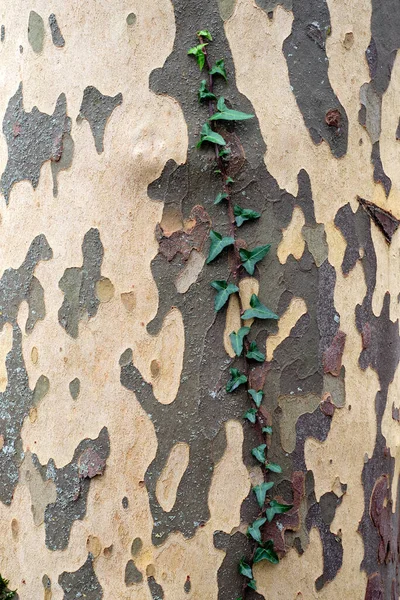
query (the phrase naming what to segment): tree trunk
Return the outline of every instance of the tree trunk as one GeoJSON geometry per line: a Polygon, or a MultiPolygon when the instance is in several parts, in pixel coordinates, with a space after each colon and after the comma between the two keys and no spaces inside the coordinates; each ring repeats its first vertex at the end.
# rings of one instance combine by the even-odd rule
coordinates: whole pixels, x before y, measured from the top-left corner
{"type": "Polygon", "coordinates": [[[129,599],[142,600],[306,600],[310,599],[397,600],[400,596],[399,563],[400,375],[399,310],[400,80],[400,9],[396,0],[196,0],[96,1],[55,3],[54,15],[45,1],[8,0],[0,10],[2,74],[0,104],[3,126],[0,147],[1,188],[0,325],[0,573],[21,600],[129,599]],[[256,116],[242,121],[207,121],[226,143],[230,159],[214,158],[221,148],[207,142],[196,148],[204,121],[218,110],[213,100],[198,102],[198,89],[203,79],[217,97],[224,96],[227,107],[256,116]],[[272,543],[280,564],[254,560],[256,545],[247,528],[265,513],[251,487],[273,481],[270,498],[288,511],[262,522],[260,544],[272,543]],[[252,340],[265,355],[264,363],[236,356],[229,333],[251,324],[244,353],[252,340]],[[261,407],[254,408],[244,385],[228,394],[229,368],[245,374],[247,388],[265,392],[261,407]],[[254,295],[280,318],[240,319],[254,295]],[[250,274],[243,265],[243,251],[270,243],[270,251],[250,274]],[[236,240],[208,265],[210,230],[236,240]],[[216,312],[214,281],[238,284],[227,303],[216,312]],[[233,205],[260,213],[239,227],[235,224],[233,205]],[[201,41],[208,61],[202,72],[188,50],[201,41]],[[218,72],[208,79],[207,66],[225,60],[227,82],[218,72]],[[237,567],[242,559],[252,567],[255,591],[237,567]],[[268,456],[265,464],[252,452],[262,440],[268,456]],[[242,417],[252,405],[257,425],[242,417]],[[211,31],[212,40],[195,36],[201,28],[211,31]],[[222,185],[227,201],[213,204],[222,185]]]}

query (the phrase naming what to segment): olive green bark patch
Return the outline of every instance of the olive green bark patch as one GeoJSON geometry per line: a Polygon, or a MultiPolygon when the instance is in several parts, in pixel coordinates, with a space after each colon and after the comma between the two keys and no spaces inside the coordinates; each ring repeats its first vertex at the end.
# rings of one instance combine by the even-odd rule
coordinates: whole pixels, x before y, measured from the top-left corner
{"type": "Polygon", "coordinates": [[[280,434],[282,447],[286,452],[291,453],[295,450],[296,444],[296,424],[299,417],[305,413],[313,413],[318,406],[321,400],[320,396],[310,393],[302,395],[297,394],[281,396],[279,398],[278,403],[282,410],[282,413],[280,421],[280,434]]]}
{"type": "Polygon", "coordinates": [[[80,391],[80,382],[79,378],[75,378],[75,379],[71,381],[69,385],[69,389],[72,399],[75,400],[78,398],[80,391]]]}
{"type": "Polygon", "coordinates": [[[44,37],[45,33],[44,22],[41,16],[34,11],[31,11],[29,16],[28,29],[28,40],[32,48],[35,53],[39,53],[43,50],[44,37]]]}
{"type": "Polygon", "coordinates": [[[233,14],[235,9],[236,4],[236,0],[218,0],[218,4],[219,10],[221,17],[224,21],[228,20],[233,14]]]}
{"type": "Polygon", "coordinates": [[[328,257],[328,245],[327,245],[325,229],[323,224],[317,224],[314,226],[303,226],[302,230],[302,234],[313,257],[316,265],[319,268],[328,257]]]}
{"type": "Polygon", "coordinates": [[[125,585],[129,586],[143,582],[143,576],[141,572],[137,568],[133,560],[129,560],[126,566],[125,573],[125,585]]]}

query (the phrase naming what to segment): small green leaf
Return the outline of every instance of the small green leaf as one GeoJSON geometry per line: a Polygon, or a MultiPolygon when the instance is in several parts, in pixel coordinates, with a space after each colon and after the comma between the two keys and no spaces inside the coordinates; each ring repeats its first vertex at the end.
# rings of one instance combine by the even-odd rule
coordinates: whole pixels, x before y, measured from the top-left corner
{"type": "Polygon", "coordinates": [[[224,158],[227,160],[226,157],[230,155],[231,153],[231,152],[230,148],[224,147],[226,148],[222,148],[219,152],[219,157],[224,158]]]}
{"type": "Polygon", "coordinates": [[[242,354],[243,348],[244,337],[249,333],[250,329],[249,327],[241,327],[237,333],[233,332],[229,335],[233,350],[238,357],[242,354]]]}
{"type": "Polygon", "coordinates": [[[279,317],[264,305],[263,305],[255,294],[252,294],[250,301],[251,308],[246,310],[243,314],[242,317],[243,320],[247,320],[252,318],[267,319],[279,319],[279,317]]]}
{"type": "Polygon", "coordinates": [[[270,249],[270,244],[265,245],[256,247],[252,250],[240,249],[239,253],[242,261],[243,266],[250,275],[254,275],[255,266],[258,262],[264,258],[270,249]]]}
{"type": "Polygon", "coordinates": [[[224,280],[214,280],[210,285],[218,292],[215,298],[214,306],[217,313],[225,304],[228,300],[230,295],[239,291],[239,288],[235,285],[228,282],[224,280]]]}
{"type": "Polygon", "coordinates": [[[262,432],[267,434],[272,435],[273,430],[271,426],[267,426],[262,428],[262,432]]]}
{"type": "Polygon", "coordinates": [[[280,503],[275,500],[271,500],[269,506],[266,511],[266,515],[269,522],[271,522],[275,515],[279,514],[283,514],[287,512],[293,508],[293,505],[285,505],[280,503]]]}
{"type": "Polygon", "coordinates": [[[187,53],[189,55],[194,55],[196,59],[200,69],[200,72],[203,68],[205,63],[205,55],[203,51],[203,48],[208,45],[206,44],[208,43],[203,43],[189,49],[187,53]]]}
{"type": "Polygon", "coordinates": [[[275,463],[269,462],[266,465],[266,469],[272,472],[277,473],[282,473],[282,469],[280,465],[279,465],[275,463]]]}
{"type": "Polygon", "coordinates": [[[199,102],[200,101],[207,100],[216,100],[216,96],[208,90],[206,80],[202,80],[200,86],[198,93],[199,102]]]}
{"type": "Polygon", "coordinates": [[[230,121],[241,121],[250,119],[255,117],[254,115],[231,109],[228,108],[225,103],[225,99],[222,97],[218,99],[217,107],[219,112],[214,113],[209,119],[211,121],[221,120],[230,121]]]}
{"type": "Polygon", "coordinates": [[[245,221],[258,219],[262,214],[250,209],[242,209],[239,205],[235,205],[234,208],[235,221],[237,226],[240,227],[245,221]]]}
{"type": "Polygon", "coordinates": [[[247,534],[253,538],[257,542],[261,543],[261,534],[260,527],[265,523],[267,519],[263,517],[254,521],[251,526],[249,526],[247,530],[247,534]]]}
{"type": "Polygon", "coordinates": [[[265,464],[266,459],[265,454],[266,444],[262,444],[257,447],[253,448],[251,451],[252,454],[260,463],[265,464]]]}
{"type": "Polygon", "coordinates": [[[225,181],[225,183],[226,185],[234,183],[234,182],[233,178],[229,176],[225,181]]]}
{"type": "Polygon", "coordinates": [[[258,409],[260,407],[264,394],[262,390],[256,391],[253,389],[249,389],[248,392],[252,398],[258,409]]]}
{"type": "Polygon", "coordinates": [[[262,560],[266,560],[274,564],[278,564],[279,562],[279,558],[275,551],[272,549],[258,547],[255,552],[253,562],[255,564],[262,561],[262,560]]]}
{"type": "Polygon", "coordinates": [[[200,140],[197,145],[198,148],[200,148],[203,142],[209,142],[215,144],[224,146],[226,143],[224,139],[221,135],[214,131],[212,129],[206,122],[202,128],[200,136],[200,140]]]}
{"type": "Polygon", "coordinates": [[[251,408],[244,413],[243,418],[248,420],[250,423],[255,424],[256,422],[257,409],[251,408]]]}
{"type": "Polygon", "coordinates": [[[259,504],[260,508],[263,508],[265,502],[266,494],[274,485],[274,482],[264,482],[252,488],[256,496],[258,504],[259,504]]]}
{"type": "Polygon", "coordinates": [[[220,193],[222,192],[218,193],[214,202],[215,205],[220,203],[223,200],[228,198],[230,196],[226,193],[220,193]]]}
{"type": "Polygon", "coordinates": [[[246,358],[258,361],[259,362],[264,362],[265,360],[265,356],[258,348],[256,342],[252,341],[250,344],[249,350],[246,355],[246,358]]]}
{"type": "Polygon", "coordinates": [[[214,174],[221,174],[222,171],[219,169],[215,169],[214,172],[214,174]]]}
{"type": "Polygon", "coordinates": [[[251,566],[246,563],[244,559],[245,558],[242,558],[239,564],[238,569],[240,574],[247,578],[252,580],[253,579],[253,575],[252,571],[251,566]]]}
{"type": "Polygon", "coordinates": [[[221,253],[223,249],[229,246],[234,244],[235,241],[233,237],[224,237],[220,234],[212,230],[210,232],[211,246],[210,244],[209,254],[206,262],[208,264],[212,261],[221,253]]]}
{"type": "Polygon", "coordinates": [[[247,584],[247,588],[248,587],[256,591],[257,590],[256,581],[257,580],[253,579],[247,584]]]}
{"type": "Polygon", "coordinates": [[[202,37],[207,39],[210,41],[212,41],[212,37],[210,32],[207,30],[201,30],[197,32],[197,36],[200,37],[202,37]]]}
{"type": "Polygon", "coordinates": [[[235,368],[231,368],[230,371],[231,377],[227,383],[225,388],[228,393],[230,393],[237,389],[240,385],[247,383],[247,379],[246,375],[242,374],[239,370],[235,368]]]}
{"type": "Polygon", "coordinates": [[[226,80],[227,80],[227,76],[225,68],[224,60],[222,58],[221,60],[217,60],[209,72],[210,75],[220,75],[226,80]]]}

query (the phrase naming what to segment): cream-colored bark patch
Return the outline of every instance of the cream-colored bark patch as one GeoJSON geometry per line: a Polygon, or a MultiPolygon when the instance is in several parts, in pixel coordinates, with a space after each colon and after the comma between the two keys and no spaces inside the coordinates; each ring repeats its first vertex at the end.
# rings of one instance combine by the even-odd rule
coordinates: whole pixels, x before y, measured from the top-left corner
{"type": "Polygon", "coordinates": [[[289,256],[292,255],[297,260],[299,260],[303,254],[305,246],[305,242],[302,233],[303,226],[305,225],[305,219],[302,211],[298,206],[294,206],[291,222],[288,227],[283,231],[282,238],[277,250],[277,255],[281,264],[285,264],[289,256]]]}
{"type": "Polygon", "coordinates": [[[307,313],[307,306],[302,298],[292,298],[292,299],[287,309],[278,322],[278,333],[268,336],[266,343],[266,360],[269,361],[273,360],[274,353],[277,347],[289,336],[290,332],[300,318],[307,313]]]}
{"type": "Polygon", "coordinates": [[[36,468],[32,460],[32,453],[27,451],[20,471],[21,483],[26,485],[29,489],[31,498],[31,507],[34,523],[36,527],[40,526],[44,521],[44,512],[48,504],[50,504],[56,501],[57,496],[55,483],[51,480],[44,481],[42,477],[36,468]]]}
{"type": "Polygon", "coordinates": [[[203,254],[194,249],[193,249],[190,254],[189,258],[185,266],[179,274],[175,282],[175,285],[178,292],[182,294],[187,292],[191,285],[196,282],[203,268],[205,262],[205,258],[203,254]]]}
{"type": "MultiPolygon", "coordinates": [[[[250,299],[253,294],[258,295],[259,289],[259,283],[257,279],[250,277],[246,277],[239,282],[239,292],[241,303],[242,309],[244,311],[250,308],[250,299]]],[[[250,327],[255,319],[249,319],[243,322],[244,326],[250,327]]]]}
{"type": "Polygon", "coordinates": [[[224,332],[224,347],[228,355],[232,358],[236,355],[235,354],[229,336],[232,332],[236,332],[241,328],[242,324],[240,313],[240,305],[239,298],[237,294],[232,294],[229,298],[227,311],[226,312],[226,322],[224,332]]]}
{"type": "Polygon", "coordinates": [[[189,463],[189,455],[190,449],[188,445],[184,443],[177,443],[172,449],[165,465],[156,485],[156,492],[157,498],[164,511],[169,512],[174,506],[179,485],[189,463]]]}

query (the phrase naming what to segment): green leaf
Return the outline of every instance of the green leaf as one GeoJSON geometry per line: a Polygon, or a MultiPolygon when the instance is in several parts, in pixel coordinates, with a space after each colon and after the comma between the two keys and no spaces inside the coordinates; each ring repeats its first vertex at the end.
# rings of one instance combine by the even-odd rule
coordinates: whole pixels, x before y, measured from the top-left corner
{"type": "Polygon", "coordinates": [[[261,533],[260,528],[267,520],[267,519],[263,517],[254,521],[251,526],[249,526],[247,530],[247,534],[253,538],[257,542],[261,543],[261,533]]]}
{"type": "Polygon", "coordinates": [[[197,36],[200,37],[202,37],[207,39],[210,41],[212,41],[212,37],[210,32],[207,30],[201,30],[197,32],[197,36]]]}
{"type": "Polygon", "coordinates": [[[237,333],[233,332],[229,335],[233,350],[238,357],[242,354],[243,348],[244,337],[249,333],[250,329],[249,327],[241,327],[237,333]]]}
{"type": "Polygon", "coordinates": [[[224,280],[214,280],[210,285],[218,292],[215,298],[214,304],[216,313],[225,305],[228,300],[230,295],[239,291],[239,288],[235,285],[228,282],[224,280]]]}
{"type": "Polygon", "coordinates": [[[235,368],[231,368],[230,371],[231,377],[227,383],[225,388],[228,393],[230,393],[237,389],[240,385],[247,383],[247,379],[246,375],[242,374],[239,370],[235,368]]]}
{"type": "Polygon", "coordinates": [[[266,469],[272,472],[277,473],[282,473],[282,469],[280,465],[279,465],[275,463],[269,462],[266,465],[266,469]]]}
{"type": "Polygon", "coordinates": [[[245,221],[258,219],[262,214],[250,209],[246,209],[242,208],[238,205],[235,205],[234,208],[235,221],[237,226],[240,227],[245,221]]]}
{"type": "Polygon", "coordinates": [[[246,355],[246,358],[258,361],[259,362],[264,362],[265,360],[265,356],[258,348],[256,342],[252,341],[250,344],[249,350],[246,355]]]}
{"type": "Polygon", "coordinates": [[[242,261],[243,266],[250,275],[254,275],[255,265],[264,258],[270,249],[270,244],[269,244],[256,247],[252,250],[240,249],[239,253],[242,261]]]}
{"type": "Polygon", "coordinates": [[[278,564],[279,562],[279,558],[275,551],[272,549],[258,547],[255,552],[253,562],[255,564],[262,561],[262,560],[266,560],[272,563],[273,564],[278,564]]]}
{"type": "Polygon", "coordinates": [[[254,115],[231,109],[228,108],[225,103],[225,99],[222,97],[218,99],[217,107],[219,112],[214,113],[209,119],[211,121],[221,120],[230,121],[241,121],[250,119],[255,117],[254,115]]]}
{"type": "Polygon", "coordinates": [[[230,196],[226,193],[220,193],[222,192],[218,193],[214,202],[215,205],[220,203],[223,200],[228,198],[230,196]]]}
{"type": "Polygon", "coordinates": [[[265,464],[266,459],[265,454],[266,444],[262,444],[257,447],[253,448],[251,451],[252,454],[260,463],[265,464]]]}
{"type": "Polygon", "coordinates": [[[220,75],[226,80],[227,80],[227,76],[225,68],[224,60],[222,58],[221,60],[217,60],[209,72],[210,75],[220,75]]]}
{"type": "Polygon", "coordinates": [[[210,234],[211,243],[207,260],[207,265],[211,262],[221,253],[223,249],[229,246],[234,244],[235,241],[233,237],[224,237],[220,234],[212,230],[211,229],[210,234]]]}
{"type": "Polygon", "coordinates": [[[274,482],[264,482],[252,488],[255,494],[260,508],[263,508],[265,502],[266,494],[274,485],[274,482]]]}
{"type": "Polygon", "coordinates": [[[248,392],[252,398],[258,409],[260,407],[264,394],[264,393],[262,390],[256,391],[253,389],[249,389],[248,392]]]}
{"type": "Polygon", "coordinates": [[[231,152],[230,148],[225,147],[219,151],[219,157],[224,158],[228,156],[231,152]]]}
{"type": "Polygon", "coordinates": [[[225,182],[226,185],[234,183],[234,182],[233,178],[229,176],[229,178],[228,176],[225,182]]]}
{"type": "Polygon", "coordinates": [[[244,559],[245,558],[242,558],[239,564],[238,569],[240,574],[247,578],[252,580],[253,579],[253,575],[252,571],[251,566],[246,563],[244,559]]]}
{"type": "Polygon", "coordinates": [[[200,136],[200,140],[197,145],[198,148],[200,148],[203,142],[209,142],[215,144],[224,146],[226,143],[223,137],[219,134],[212,130],[208,123],[205,123],[202,128],[200,136]]]}
{"type": "Polygon", "coordinates": [[[269,506],[266,511],[266,515],[269,522],[271,522],[275,515],[279,514],[283,514],[287,512],[292,508],[293,508],[293,505],[287,505],[281,504],[275,500],[271,500],[269,506]]]}
{"type": "Polygon", "coordinates": [[[246,310],[243,314],[242,317],[243,320],[247,320],[252,318],[267,319],[279,319],[279,317],[264,305],[263,305],[255,294],[252,294],[250,301],[251,308],[246,310]]]}
{"type": "Polygon", "coordinates": [[[200,86],[198,93],[199,102],[200,101],[207,100],[216,100],[216,96],[208,90],[206,80],[202,80],[200,86]]]}
{"type": "Polygon", "coordinates": [[[273,430],[271,426],[267,426],[262,428],[262,432],[267,434],[272,435],[273,430]]]}
{"type": "Polygon", "coordinates": [[[257,580],[253,579],[247,584],[247,588],[248,587],[256,591],[257,590],[256,581],[257,580]]]}
{"type": "Polygon", "coordinates": [[[200,69],[200,71],[202,70],[205,64],[205,55],[203,51],[203,48],[208,45],[206,44],[208,43],[203,43],[189,49],[187,53],[189,55],[194,55],[196,59],[200,69]]]}
{"type": "Polygon", "coordinates": [[[255,424],[256,422],[257,409],[251,408],[244,413],[243,418],[248,420],[250,423],[255,424]]]}

